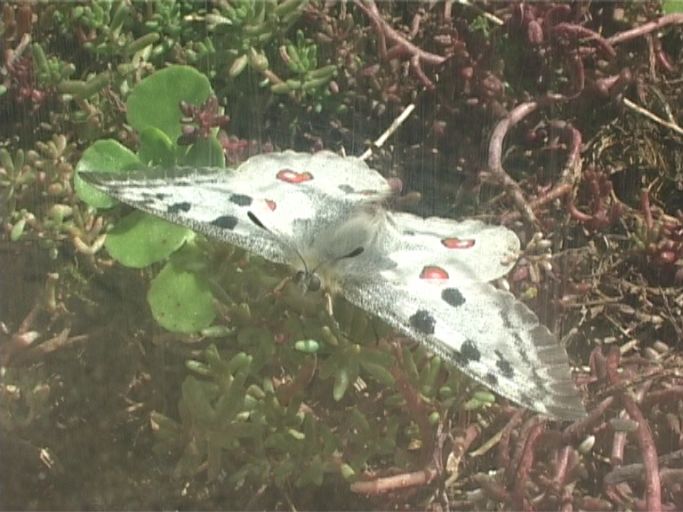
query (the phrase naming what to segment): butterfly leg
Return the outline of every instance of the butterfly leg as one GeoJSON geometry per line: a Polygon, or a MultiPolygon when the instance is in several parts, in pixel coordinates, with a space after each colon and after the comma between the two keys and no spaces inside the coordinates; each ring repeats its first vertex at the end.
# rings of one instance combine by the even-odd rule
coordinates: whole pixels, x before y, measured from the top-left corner
{"type": "Polygon", "coordinates": [[[331,319],[335,320],[333,306],[333,299],[332,295],[328,292],[324,292],[324,299],[326,312],[327,312],[331,319]]]}
{"type": "Polygon", "coordinates": [[[273,290],[273,294],[275,295],[279,295],[284,289],[287,284],[292,281],[292,276],[286,276],[273,290]]]}

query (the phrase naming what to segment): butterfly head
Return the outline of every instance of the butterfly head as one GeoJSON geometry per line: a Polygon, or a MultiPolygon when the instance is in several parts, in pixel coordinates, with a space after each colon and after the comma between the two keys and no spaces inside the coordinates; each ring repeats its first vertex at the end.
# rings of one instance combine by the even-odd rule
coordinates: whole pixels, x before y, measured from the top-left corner
{"type": "Polygon", "coordinates": [[[306,260],[297,250],[297,256],[304,265],[303,269],[296,272],[293,278],[294,281],[303,293],[310,292],[317,292],[324,288],[334,288],[335,264],[342,260],[353,258],[364,252],[364,246],[360,246],[347,253],[336,257],[319,261],[316,266],[312,269],[306,264],[306,260]]]}
{"type": "Polygon", "coordinates": [[[307,270],[303,270],[297,271],[293,278],[293,280],[302,293],[311,292],[315,292],[319,291],[322,287],[322,283],[320,278],[317,274],[306,269],[307,270]]]}

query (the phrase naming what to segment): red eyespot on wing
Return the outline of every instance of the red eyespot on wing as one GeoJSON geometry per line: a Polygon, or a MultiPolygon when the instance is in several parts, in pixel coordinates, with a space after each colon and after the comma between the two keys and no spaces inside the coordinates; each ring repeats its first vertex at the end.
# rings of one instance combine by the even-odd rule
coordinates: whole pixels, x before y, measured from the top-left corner
{"type": "Polygon", "coordinates": [[[273,211],[277,208],[277,204],[275,201],[268,199],[265,200],[265,201],[268,208],[272,211],[273,211]]]}
{"type": "Polygon", "coordinates": [[[313,175],[308,172],[297,172],[290,169],[282,169],[276,174],[276,178],[280,180],[288,183],[297,184],[305,182],[313,179],[313,175]]]}
{"type": "Polygon", "coordinates": [[[449,249],[467,249],[473,247],[475,244],[475,240],[473,239],[446,238],[441,240],[442,245],[449,249]]]}
{"type": "Polygon", "coordinates": [[[422,279],[437,280],[448,280],[449,276],[446,270],[440,267],[432,265],[426,265],[422,270],[419,277],[422,279]]]}

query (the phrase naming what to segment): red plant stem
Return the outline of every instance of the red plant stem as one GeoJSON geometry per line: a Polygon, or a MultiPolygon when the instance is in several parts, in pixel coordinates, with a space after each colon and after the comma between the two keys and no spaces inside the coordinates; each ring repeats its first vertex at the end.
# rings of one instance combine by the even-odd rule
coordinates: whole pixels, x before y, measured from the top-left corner
{"type": "Polygon", "coordinates": [[[512,431],[522,422],[523,417],[523,413],[521,410],[517,410],[510,419],[503,429],[497,451],[497,458],[498,466],[502,468],[506,468],[506,472],[511,475],[510,460],[510,439],[512,431]]]}
{"type": "Polygon", "coordinates": [[[572,447],[568,446],[564,446],[559,452],[557,458],[555,466],[555,473],[553,477],[552,484],[556,489],[561,489],[564,485],[570,458],[572,447]]]}
{"type": "Polygon", "coordinates": [[[411,25],[409,36],[411,39],[415,37],[419,32],[422,18],[422,13],[418,12],[419,13],[415,14],[412,20],[411,25]]]}
{"type": "MultiPolygon", "coordinates": [[[[662,512],[661,485],[656,447],[649,424],[634,400],[627,391],[620,392],[620,400],[629,415],[637,424],[636,435],[641,451],[645,473],[645,493],[646,509],[650,512],[662,512]]],[[[610,384],[617,386],[621,384],[621,378],[618,372],[620,355],[618,347],[613,347],[607,357],[607,371],[610,384]]]]}
{"type": "Polygon", "coordinates": [[[382,17],[377,8],[376,4],[371,0],[354,0],[354,3],[367,15],[378,30],[378,32],[383,34],[390,41],[404,48],[409,54],[417,56],[421,62],[432,65],[439,65],[445,62],[446,58],[423,50],[413,44],[389,25],[382,17]]]}
{"type": "Polygon", "coordinates": [[[562,504],[560,510],[562,512],[573,512],[572,491],[571,487],[564,487],[562,491],[561,500],[562,504]]]}
{"type": "Polygon", "coordinates": [[[606,97],[611,95],[613,96],[623,90],[625,86],[631,82],[632,78],[632,74],[630,70],[624,67],[618,74],[596,79],[594,83],[594,87],[598,93],[606,97]]]}
{"type": "Polygon", "coordinates": [[[614,467],[622,465],[624,461],[624,450],[626,445],[627,437],[627,433],[619,431],[614,434],[612,443],[612,447],[610,457],[610,462],[614,467]]]}
{"type": "Polygon", "coordinates": [[[529,431],[517,469],[515,477],[514,487],[512,494],[513,505],[519,510],[529,510],[529,503],[525,496],[525,490],[528,476],[534,461],[534,453],[537,441],[545,429],[545,423],[542,422],[534,424],[529,431]]]}
{"type": "Polygon", "coordinates": [[[425,485],[432,481],[437,475],[436,469],[432,468],[423,469],[425,470],[396,475],[365,481],[358,481],[351,484],[350,489],[354,493],[370,495],[376,495],[406,488],[425,485]]]}
{"type": "Polygon", "coordinates": [[[653,219],[651,209],[649,196],[649,192],[646,188],[641,191],[641,206],[643,213],[645,224],[649,232],[653,227],[653,219]]]}
{"type": "Polygon", "coordinates": [[[610,45],[616,45],[634,38],[639,37],[658,30],[666,26],[676,24],[683,24],[683,13],[671,13],[663,16],[654,21],[648,22],[638,27],[618,33],[606,39],[610,45]]]}
{"type": "Polygon", "coordinates": [[[394,365],[390,370],[391,373],[396,380],[396,384],[400,392],[405,399],[407,408],[419,428],[422,441],[422,457],[425,461],[431,458],[434,446],[434,440],[428,418],[429,410],[419,394],[414,388],[402,370],[398,365],[394,365]]]}
{"type": "Polygon", "coordinates": [[[473,475],[473,480],[479,485],[487,496],[501,503],[508,503],[510,499],[509,493],[507,491],[500,483],[488,476],[483,474],[473,475]]]}
{"type": "Polygon", "coordinates": [[[641,408],[646,408],[651,407],[656,404],[668,404],[672,407],[680,401],[683,400],[683,386],[673,386],[668,388],[648,393],[644,398],[641,404],[641,408]]]}
{"type": "Polygon", "coordinates": [[[649,424],[643,415],[640,409],[632,398],[624,393],[622,397],[622,402],[626,410],[633,420],[637,422],[638,426],[636,433],[641,450],[645,469],[645,495],[648,512],[659,512],[662,510],[661,493],[661,487],[656,448],[649,424]]]}
{"type": "MultiPolygon", "coordinates": [[[[551,121],[549,124],[551,128],[565,133],[562,134],[569,140],[569,147],[570,147],[565,165],[559,180],[548,192],[544,193],[529,203],[530,208],[535,212],[548,203],[565,196],[572,192],[575,185],[579,180],[581,173],[581,161],[580,157],[582,141],[581,133],[575,128],[568,123],[563,121],[551,121]]],[[[501,217],[501,223],[505,224],[517,219],[521,214],[518,212],[511,212],[501,217]]]]}
{"type": "Polygon", "coordinates": [[[574,97],[582,93],[585,87],[586,73],[581,56],[576,52],[571,52],[567,57],[572,86],[571,95],[574,97]]]}
{"type": "Polygon", "coordinates": [[[525,103],[519,105],[509,112],[507,116],[498,123],[493,132],[489,143],[488,158],[488,167],[493,176],[506,190],[513,200],[518,209],[527,220],[532,224],[537,225],[538,221],[531,207],[525,198],[522,190],[518,183],[513,179],[509,175],[502,166],[502,152],[504,139],[509,129],[535,110],[539,107],[539,102],[534,101],[525,103]]]}
{"type": "Polygon", "coordinates": [[[555,6],[548,9],[543,16],[543,23],[542,23],[546,36],[550,35],[549,33],[555,25],[563,19],[567,19],[571,13],[571,7],[566,4],[560,4],[555,6]]]}
{"type": "Polygon", "coordinates": [[[422,63],[433,65],[439,65],[446,61],[448,58],[423,50],[412,43],[388,24],[382,17],[376,5],[373,0],[354,0],[354,3],[370,18],[371,22],[375,27],[378,35],[378,44],[380,56],[384,59],[404,58],[408,58],[410,63],[410,68],[417,78],[427,89],[432,90],[435,88],[434,84],[424,72],[422,68],[422,63]],[[387,51],[386,39],[395,44],[387,51]]]}
{"type": "Polygon", "coordinates": [[[587,38],[596,42],[598,46],[609,59],[616,57],[616,52],[611,43],[598,33],[588,28],[571,23],[559,23],[553,27],[553,32],[568,35],[587,38]]]}
{"type": "Polygon", "coordinates": [[[562,433],[562,442],[566,444],[573,444],[581,441],[584,436],[593,429],[596,425],[602,421],[602,416],[612,405],[615,400],[614,396],[610,396],[605,399],[590,411],[588,415],[580,420],[576,421],[564,429],[562,433]]]}
{"type": "Polygon", "coordinates": [[[481,427],[478,425],[473,423],[468,426],[462,435],[459,436],[454,439],[451,451],[456,460],[460,460],[472,444],[481,433],[481,427]]]}

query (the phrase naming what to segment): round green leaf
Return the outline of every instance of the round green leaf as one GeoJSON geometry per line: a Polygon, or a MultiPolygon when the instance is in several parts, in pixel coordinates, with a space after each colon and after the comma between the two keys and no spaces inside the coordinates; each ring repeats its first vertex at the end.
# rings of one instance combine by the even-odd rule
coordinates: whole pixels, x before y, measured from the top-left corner
{"type": "Polygon", "coordinates": [[[151,75],[139,83],[132,91],[127,100],[127,118],[130,125],[141,133],[146,128],[151,126],[157,128],[165,133],[171,141],[176,141],[181,133],[181,127],[180,120],[182,116],[179,106],[181,99],[192,104],[199,105],[207,99],[212,90],[208,78],[197,70],[187,66],[170,66],[151,75]]]}
{"type": "Polygon", "coordinates": [[[120,220],[108,234],[105,246],[111,256],[125,266],[135,268],[142,268],[166,258],[178,249],[189,237],[194,236],[193,232],[187,228],[170,223],[160,218],[149,215],[139,211],[135,211],[120,220]]]}
{"type": "Polygon", "coordinates": [[[183,160],[184,165],[198,167],[225,167],[225,157],[223,149],[216,137],[212,136],[207,139],[199,139],[192,145],[183,160]]]}
{"type": "Polygon", "coordinates": [[[143,129],[139,134],[140,144],[138,153],[140,161],[147,165],[153,166],[172,167],[175,162],[175,146],[173,142],[164,132],[154,127],[150,126],[143,129]]]}
{"type": "Polygon", "coordinates": [[[92,171],[116,173],[143,167],[137,156],[124,146],[111,138],[97,141],[85,150],[75,169],[74,184],[75,190],[80,199],[92,206],[98,208],[110,208],[117,204],[116,200],[95,188],[83,180],[78,173],[84,171],[92,171]]]}
{"type": "Polygon", "coordinates": [[[173,332],[192,333],[207,328],[213,321],[215,317],[212,295],[207,281],[194,273],[181,270],[169,262],[155,278],[152,282],[147,298],[154,317],[160,325],[173,332]]]}

